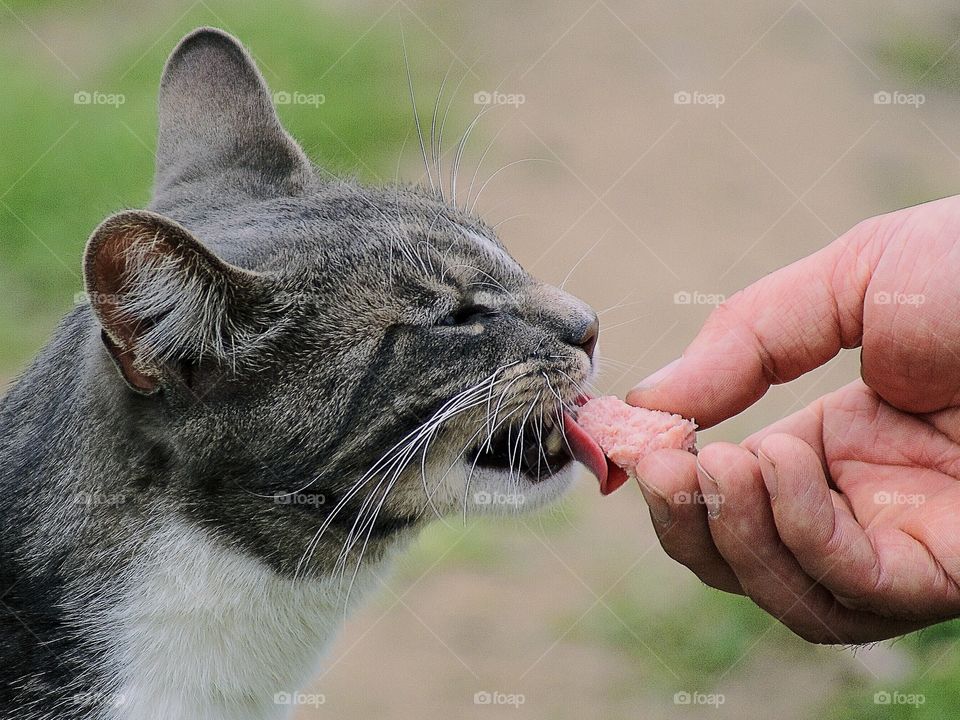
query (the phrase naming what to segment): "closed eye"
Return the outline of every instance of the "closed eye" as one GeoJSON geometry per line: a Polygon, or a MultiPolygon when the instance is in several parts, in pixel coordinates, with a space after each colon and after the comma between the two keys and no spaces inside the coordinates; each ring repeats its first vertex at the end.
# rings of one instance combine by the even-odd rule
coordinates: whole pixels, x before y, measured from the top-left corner
{"type": "Polygon", "coordinates": [[[489,317],[497,314],[497,310],[488,306],[480,304],[464,304],[439,319],[437,324],[443,326],[456,326],[473,324],[486,317],[489,317]]]}

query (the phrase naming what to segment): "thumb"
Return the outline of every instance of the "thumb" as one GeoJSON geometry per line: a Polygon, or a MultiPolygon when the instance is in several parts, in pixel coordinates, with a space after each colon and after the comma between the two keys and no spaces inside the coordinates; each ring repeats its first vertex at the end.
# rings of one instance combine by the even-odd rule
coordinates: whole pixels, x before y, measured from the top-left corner
{"type": "Polygon", "coordinates": [[[771,385],[789,381],[825,363],[843,348],[857,347],[861,342],[864,295],[880,253],[879,242],[874,241],[883,218],[876,218],[859,225],[818,252],[773,273],[741,291],[716,308],[681,357],[643,381],[626,395],[629,404],[674,412],[696,420],[701,427],[709,427],[740,412],[761,398],[771,385]]]}

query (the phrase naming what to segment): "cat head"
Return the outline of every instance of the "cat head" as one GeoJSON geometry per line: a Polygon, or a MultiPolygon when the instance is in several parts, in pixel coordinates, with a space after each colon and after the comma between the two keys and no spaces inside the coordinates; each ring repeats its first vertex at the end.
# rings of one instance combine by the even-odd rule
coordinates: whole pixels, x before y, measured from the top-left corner
{"type": "Polygon", "coordinates": [[[593,374],[598,318],[585,303],[532,277],[515,261],[485,222],[431,190],[414,187],[372,188],[334,178],[315,166],[281,126],[262,77],[242,45],[222,31],[201,28],[183,39],[168,61],[161,83],[155,192],[150,209],[122,212],[105,220],[93,233],[85,253],[85,281],[100,333],[105,370],[122,389],[132,426],[143,426],[144,441],[168,447],[164,492],[176,493],[179,505],[265,548],[290,545],[296,558],[321,527],[340,539],[388,536],[394,531],[449,512],[527,510],[559,495],[569,482],[573,463],[562,420],[593,374]]]}

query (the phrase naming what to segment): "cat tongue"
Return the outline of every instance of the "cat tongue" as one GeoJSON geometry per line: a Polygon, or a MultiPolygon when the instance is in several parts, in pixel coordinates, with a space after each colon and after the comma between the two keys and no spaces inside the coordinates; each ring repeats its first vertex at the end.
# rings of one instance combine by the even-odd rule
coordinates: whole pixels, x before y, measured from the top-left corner
{"type": "Polygon", "coordinates": [[[608,495],[625,483],[628,478],[625,472],[609,460],[596,442],[568,413],[564,412],[563,416],[564,424],[564,434],[575,459],[587,467],[597,478],[600,484],[601,494],[608,495]]]}

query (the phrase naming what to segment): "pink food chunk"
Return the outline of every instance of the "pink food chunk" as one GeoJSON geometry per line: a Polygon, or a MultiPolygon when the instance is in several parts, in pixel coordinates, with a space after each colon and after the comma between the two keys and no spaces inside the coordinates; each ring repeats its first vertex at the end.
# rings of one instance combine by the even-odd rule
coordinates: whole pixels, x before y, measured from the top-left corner
{"type": "Polygon", "coordinates": [[[671,448],[695,452],[696,424],[679,415],[630,406],[615,396],[605,396],[588,400],[578,411],[577,422],[597,443],[608,458],[628,473],[635,475],[636,467],[645,456],[657,450],[671,448]]]}

